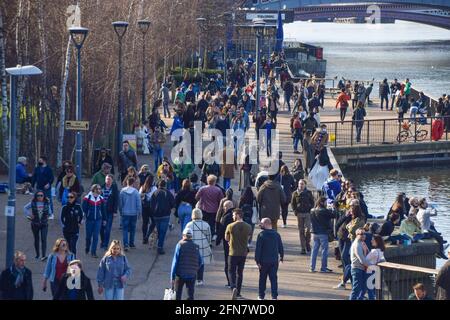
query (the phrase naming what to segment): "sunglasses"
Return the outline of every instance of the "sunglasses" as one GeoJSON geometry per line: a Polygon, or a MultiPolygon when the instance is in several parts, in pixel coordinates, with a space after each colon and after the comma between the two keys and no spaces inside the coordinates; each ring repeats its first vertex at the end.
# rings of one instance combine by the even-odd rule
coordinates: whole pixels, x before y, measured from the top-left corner
{"type": "Polygon", "coordinates": [[[44,197],[44,195],[43,194],[40,194],[36,195],[36,197],[44,197]]]}
{"type": "Polygon", "coordinates": [[[68,196],[69,199],[74,199],[76,197],[72,196],[68,196]]]}

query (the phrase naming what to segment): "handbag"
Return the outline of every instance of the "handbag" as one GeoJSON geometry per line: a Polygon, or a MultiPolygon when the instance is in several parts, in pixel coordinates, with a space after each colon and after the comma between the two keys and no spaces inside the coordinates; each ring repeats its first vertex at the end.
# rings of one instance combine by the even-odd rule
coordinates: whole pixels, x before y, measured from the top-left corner
{"type": "Polygon", "coordinates": [[[256,205],[256,204],[255,202],[252,208],[252,216],[251,220],[252,224],[259,224],[260,221],[259,220],[258,209],[256,205]]]}
{"type": "Polygon", "coordinates": [[[164,299],[162,300],[176,300],[176,292],[171,288],[166,288],[165,291],[164,295],[164,299]]]}

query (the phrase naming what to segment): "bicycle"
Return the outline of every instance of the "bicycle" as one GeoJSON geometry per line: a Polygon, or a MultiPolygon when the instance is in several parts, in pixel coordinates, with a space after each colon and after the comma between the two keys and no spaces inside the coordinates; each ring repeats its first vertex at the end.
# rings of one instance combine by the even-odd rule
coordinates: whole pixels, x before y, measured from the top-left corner
{"type": "Polygon", "coordinates": [[[414,124],[406,121],[401,124],[403,129],[399,134],[398,133],[397,140],[399,143],[404,142],[408,140],[408,138],[413,139],[416,141],[423,141],[427,138],[428,134],[428,130],[422,129],[422,125],[419,123],[416,127],[415,133],[412,132],[411,127],[414,124]]]}

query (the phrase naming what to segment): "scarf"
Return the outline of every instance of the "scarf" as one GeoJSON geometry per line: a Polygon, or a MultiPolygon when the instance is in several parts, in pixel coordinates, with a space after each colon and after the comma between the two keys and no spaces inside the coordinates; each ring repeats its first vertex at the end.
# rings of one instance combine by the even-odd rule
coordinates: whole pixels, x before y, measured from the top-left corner
{"type": "Polygon", "coordinates": [[[17,268],[14,264],[12,267],[11,265],[11,273],[14,278],[15,278],[15,283],[14,281],[15,288],[19,288],[23,283],[24,281],[25,267],[21,268],[17,268]]]}
{"type": "Polygon", "coordinates": [[[74,184],[75,180],[76,180],[76,176],[74,174],[72,177],[68,177],[67,175],[63,177],[62,182],[63,188],[67,188],[71,189],[74,184]]]}

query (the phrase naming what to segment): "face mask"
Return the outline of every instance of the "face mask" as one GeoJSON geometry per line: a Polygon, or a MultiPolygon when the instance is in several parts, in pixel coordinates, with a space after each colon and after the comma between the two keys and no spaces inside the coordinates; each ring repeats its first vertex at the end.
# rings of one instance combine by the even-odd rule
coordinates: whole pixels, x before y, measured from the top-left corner
{"type": "Polygon", "coordinates": [[[43,162],[39,162],[38,164],[39,166],[43,166],[45,164],[43,162]]]}

